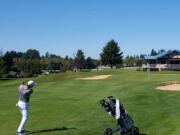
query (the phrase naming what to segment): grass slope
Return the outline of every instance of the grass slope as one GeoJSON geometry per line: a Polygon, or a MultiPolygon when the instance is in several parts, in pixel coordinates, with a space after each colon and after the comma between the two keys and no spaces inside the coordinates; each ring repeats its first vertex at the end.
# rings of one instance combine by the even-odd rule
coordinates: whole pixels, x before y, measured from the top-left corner
{"type": "MultiPolygon", "coordinates": [[[[179,80],[180,82],[179,72],[152,72],[150,73],[146,72],[122,70],[115,69],[117,70],[109,70],[89,72],[65,73],[57,74],[46,76],[41,76],[37,78],[32,78],[37,82],[38,86],[34,90],[30,103],[30,113],[29,120],[26,126],[26,129],[32,131],[34,135],[102,135],[104,128],[108,127],[112,128],[116,128],[116,121],[114,118],[110,118],[108,115],[100,105],[98,100],[105,98],[109,95],[113,95],[120,99],[126,109],[135,122],[135,125],[140,128],[140,132],[149,135],[180,135],[180,104],[179,100],[180,96],[180,92],[159,91],[154,89],[158,85],[165,81],[179,80]],[[101,75],[104,74],[112,74],[113,76],[104,80],[74,80],[78,77],[87,77],[95,75],[101,75]],[[68,128],[68,130],[60,130],[64,127],[68,128]]],[[[19,110],[15,105],[18,100],[18,96],[17,89],[20,83],[23,81],[27,82],[27,79],[16,79],[12,80],[0,80],[0,135],[11,135],[15,134],[21,119],[21,115],[19,110]]]]}

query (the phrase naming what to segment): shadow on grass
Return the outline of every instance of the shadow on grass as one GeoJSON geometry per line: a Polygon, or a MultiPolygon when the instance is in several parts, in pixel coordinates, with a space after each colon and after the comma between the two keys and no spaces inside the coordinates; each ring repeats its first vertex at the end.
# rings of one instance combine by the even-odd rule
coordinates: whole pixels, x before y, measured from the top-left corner
{"type": "Polygon", "coordinates": [[[16,134],[17,135],[29,135],[33,134],[44,133],[56,131],[70,130],[73,130],[77,128],[69,128],[63,127],[61,128],[56,128],[50,129],[46,129],[34,131],[30,132],[32,131],[26,131],[28,132],[16,134]]]}

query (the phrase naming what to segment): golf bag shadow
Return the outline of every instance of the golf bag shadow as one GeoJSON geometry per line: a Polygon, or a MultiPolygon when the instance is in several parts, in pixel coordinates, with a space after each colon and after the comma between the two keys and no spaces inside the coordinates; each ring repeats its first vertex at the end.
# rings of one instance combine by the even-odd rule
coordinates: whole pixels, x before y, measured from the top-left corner
{"type": "Polygon", "coordinates": [[[110,101],[109,104],[106,100],[102,99],[100,102],[100,103],[105,109],[109,114],[110,115],[116,118],[117,120],[117,126],[118,126],[117,128],[113,130],[109,128],[106,128],[103,135],[112,135],[114,133],[119,131],[119,135],[139,135],[139,130],[138,128],[134,126],[134,122],[130,116],[129,116],[127,111],[123,108],[123,105],[119,103],[119,100],[115,99],[111,96],[109,96],[110,101]]]}

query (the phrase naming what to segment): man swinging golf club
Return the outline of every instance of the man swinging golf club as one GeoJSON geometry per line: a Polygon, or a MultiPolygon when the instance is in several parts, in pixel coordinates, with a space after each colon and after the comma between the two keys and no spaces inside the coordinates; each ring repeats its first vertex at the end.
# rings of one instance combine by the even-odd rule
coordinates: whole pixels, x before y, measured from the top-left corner
{"type": "Polygon", "coordinates": [[[31,80],[32,81],[28,81],[27,85],[24,84],[24,81],[19,87],[19,100],[17,104],[15,105],[18,106],[21,112],[22,116],[22,120],[17,131],[17,133],[23,133],[25,132],[24,128],[26,123],[28,119],[29,113],[29,104],[30,96],[33,92],[32,88],[33,86],[37,86],[35,82],[31,80]]]}

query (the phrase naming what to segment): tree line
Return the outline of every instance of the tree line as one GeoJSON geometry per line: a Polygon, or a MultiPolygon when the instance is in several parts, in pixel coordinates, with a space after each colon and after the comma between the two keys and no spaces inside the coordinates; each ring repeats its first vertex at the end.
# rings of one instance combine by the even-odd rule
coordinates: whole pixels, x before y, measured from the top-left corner
{"type": "MultiPolygon", "coordinates": [[[[90,57],[85,57],[84,53],[80,48],[77,52],[74,58],[72,58],[68,56],[62,57],[54,54],[50,54],[48,51],[45,55],[41,56],[40,55],[39,51],[35,49],[30,49],[25,52],[7,51],[4,55],[1,50],[0,53],[0,77],[2,77],[2,75],[11,77],[16,75],[18,73],[23,73],[25,77],[26,76],[30,76],[37,75],[42,73],[42,71],[47,71],[45,70],[51,71],[62,70],[60,71],[68,70],[72,70],[76,69],[79,70],[88,69],[92,69],[96,68],[100,65],[107,65],[111,67],[111,69],[114,65],[116,67],[129,66],[141,66],[144,62],[145,64],[144,57],[146,55],[126,56],[123,60],[123,53],[115,40],[110,40],[103,48],[101,53],[100,54],[100,60],[94,59],[90,57]]],[[[156,52],[153,48],[150,55],[153,56],[164,51],[163,49],[156,52]]]]}
{"type": "Polygon", "coordinates": [[[8,51],[3,55],[0,56],[0,74],[6,74],[12,75],[12,71],[14,76],[15,76],[15,73],[22,73],[28,76],[31,76],[35,74],[37,75],[42,73],[43,70],[53,71],[58,70],[71,70],[75,68],[80,69],[87,69],[96,68],[97,64],[98,64],[98,60],[93,59],[89,57],[86,60],[82,50],[78,50],[75,58],[70,58],[67,56],[64,58],[61,57],[54,54],[50,54],[47,52],[45,56],[40,56],[40,54],[38,50],[32,49],[30,49],[25,52],[8,51]]]}

